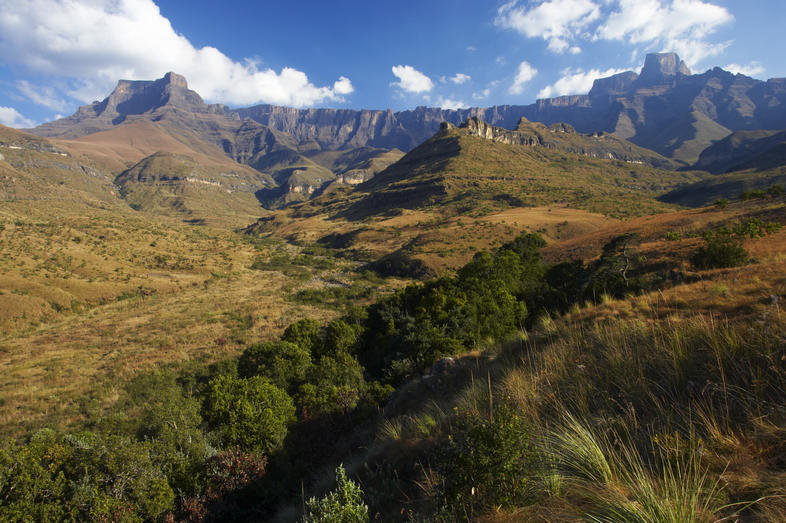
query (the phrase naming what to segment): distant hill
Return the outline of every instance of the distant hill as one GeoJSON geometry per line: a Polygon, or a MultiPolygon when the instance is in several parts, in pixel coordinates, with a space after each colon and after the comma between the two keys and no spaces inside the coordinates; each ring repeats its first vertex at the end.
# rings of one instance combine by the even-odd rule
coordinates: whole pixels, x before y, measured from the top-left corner
{"type": "Polygon", "coordinates": [[[206,104],[182,77],[172,72],[155,81],[121,81],[106,99],[80,108],[74,115],[33,128],[33,133],[53,139],[55,145],[89,158],[103,169],[117,175],[157,152],[184,156],[213,172],[240,173],[262,206],[272,210],[307,201],[342,186],[364,183],[402,157],[395,151],[412,152],[436,133],[443,122],[458,125],[472,119],[516,135],[511,143],[527,143],[595,158],[607,158],[665,169],[695,167],[714,171],[743,168],[742,161],[759,162],[763,168],[780,162],[778,148],[765,147],[771,137],[786,126],[786,79],[772,79],[765,82],[716,68],[701,74],[693,74],[675,53],[649,54],[640,73],[628,72],[597,80],[588,94],[540,100],[528,106],[500,106],[454,110],[421,107],[402,112],[328,109],[298,109],[265,105],[233,110],[219,104],[206,104]],[[531,122],[526,129],[519,126],[522,117],[531,122]],[[725,141],[733,132],[748,132],[725,141]],[[740,145],[765,138],[755,146],[740,145]]]}
{"type": "Polygon", "coordinates": [[[763,170],[786,164],[786,130],[776,131],[758,130],[760,131],[740,131],[732,134],[709,147],[703,151],[695,167],[715,173],[721,173],[747,169],[758,169],[763,170]]]}
{"type": "Polygon", "coordinates": [[[358,186],[354,193],[358,199],[344,211],[348,216],[384,213],[396,208],[443,207],[445,211],[464,212],[487,205],[532,206],[556,203],[600,213],[621,216],[657,211],[660,207],[651,197],[668,188],[695,179],[695,175],[655,169],[646,164],[669,164],[668,160],[611,136],[581,135],[568,126],[546,126],[521,120],[515,132],[492,126],[472,117],[458,128],[446,123],[438,133],[372,179],[358,186]]]}

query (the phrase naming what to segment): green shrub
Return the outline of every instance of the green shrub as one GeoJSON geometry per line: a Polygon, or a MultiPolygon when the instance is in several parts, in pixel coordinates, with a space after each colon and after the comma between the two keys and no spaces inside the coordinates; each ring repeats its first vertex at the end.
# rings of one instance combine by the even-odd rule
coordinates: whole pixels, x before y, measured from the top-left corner
{"type": "Polygon", "coordinates": [[[668,241],[677,241],[681,240],[682,236],[679,232],[673,231],[668,231],[665,235],[665,240],[668,241]]]}
{"type": "Polygon", "coordinates": [[[739,266],[746,262],[749,255],[742,244],[742,240],[736,237],[727,231],[722,230],[713,233],[709,232],[704,234],[705,245],[697,249],[691,257],[691,262],[696,268],[701,269],[726,268],[739,266]]]}
{"type": "Polygon", "coordinates": [[[718,209],[722,209],[726,208],[729,202],[729,200],[725,198],[718,198],[714,203],[714,204],[718,209]]]}
{"type": "Polygon", "coordinates": [[[292,342],[280,341],[255,344],[250,346],[243,352],[238,361],[238,373],[241,378],[248,378],[255,376],[261,376],[269,379],[275,385],[284,390],[289,390],[303,381],[312,363],[310,351],[292,342]]]}
{"type": "Polygon", "coordinates": [[[447,445],[440,458],[440,468],[444,481],[439,497],[439,515],[447,521],[465,520],[498,508],[512,508],[525,504],[532,495],[530,478],[534,476],[537,466],[531,430],[523,418],[507,402],[503,402],[495,411],[491,420],[468,414],[459,419],[457,430],[449,438],[447,445]]]}
{"type": "Polygon", "coordinates": [[[768,194],[763,190],[756,189],[752,190],[745,190],[739,195],[739,199],[745,201],[764,198],[768,194]]]}
{"type": "Polygon", "coordinates": [[[353,356],[344,352],[339,352],[331,356],[324,356],[310,369],[305,384],[300,387],[298,398],[298,403],[302,410],[304,418],[336,413],[347,413],[353,410],[365,393],[366,385],[363,374],[363,368],[353,356]]]}
{"type": "Polygon", "coordinates": [[[364,493],[358,485],[348,478],[342,464],[336,470],[336,488],[320,499],[313,497],[307,501],[307,513],[302,521],[309,523],[364,523],[369,520],[368,507],[363,502],[364,493]]]}
{"type": "Polygon", "coordinates": [[[321,352],[322,340],[321,326],[317,321],[310,318],[305,318],[294,323],[288,326],[282,335],[281,340],[293,343],[307,350],[313,355],[321,352]]]}
{"type": "Polygon", "coordinates": [[[205,409],[205,416],[218,431],[225,446],[236,446],[243,450],[269,453],[280,447],[287,433],[289,424],[293,422],[295,417],[295,408],[291,397],[264,377],[256,376],[246,379],[227,376],[219,376],[210,382],[205,409]]]}

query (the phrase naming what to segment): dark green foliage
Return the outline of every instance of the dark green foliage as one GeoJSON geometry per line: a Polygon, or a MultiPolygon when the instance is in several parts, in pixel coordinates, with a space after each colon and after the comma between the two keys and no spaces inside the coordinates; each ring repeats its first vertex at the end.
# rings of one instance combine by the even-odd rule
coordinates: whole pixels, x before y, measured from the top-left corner
{"type": "Polygon", "coordinates": [[[325,328],[323,342],[323,354],[328,355],[343,352],[351,353],[355,351],[359,339],[360,327],[351,325],[341,320],[332,320],[325,328]]]}
{"type": "Polygon", "coordinates": [[[665,240],[668,241],[679,241],[682,237],[682,236],[679,232],[673,231],[667,231],[665,235],[665,240]]]}
{"type": "Polygon", "coordinates": [[[298,321],[288,326],[281,337],[282,341],[294,343],[313,354],[321,352],[322,339],[321,334],[321,325],[315,320],[307,318],[298,321]]]}
{"type": "Polygon", "coordinates": [[[708,232],[704,234],[705,245],[697,249],[691,257],[691,262],[697,269],[706,269],[735,267],[743,264],[748,258],[748,252],[744,249],[741,239],[726,230],[720,230],[716,232],[708,232]]]}
{"type": "Polygon", "coordinates": [[[728,199],[724,198],[718,198],[714,203],[714,204],[717,208],[722,209],[726,208],[729,202],[728,199]]]}
{"type": "Polygon", "coordinates": [[[439,498],[439,516],[446,521],[468,520],[498,508],[509,508],[524,505],[532,495],[528,478],[533,476],[536,471],[536,462],[531,430],[515,409],[505,402],[495,409],[492,420],[468,414],[460,417],[440,458],[440,471],[443,477],[443,483],[439,498]]]}
{"type": "Polygon", "coordinates": [[[282,341],[256,344],[249,347],[243,352],[238,361],[238,373],[241,378],[248,378],[255,376],[261,376],[267,378],[275,385],[281,389],[289,391],[301,383],[312,364],[311,355],[309,350],[291,342],[282,341]]]}
{"type": "Polygon", "coordinates": [[[186,521],[221,521],[251,519],[244,513],[260,500],[255,499],[259,493],[253,491],[265,474],[267,465],[267,457],[234,449],[229,449],[219,453],[207,460],[205,467],[204,488],[202,494],[182,500],[181,512],[186,521]]]}
{"type": "Polygon", "coordinates": [[[738,222],[731,227],[731,232],[738,237],[747,237],[752,239],[759,238],[778,231],[782,227],[780,223],[774,222],[765,223],[761,220],[757,218],[751,218],[744,221],[738,222]]]}
{"type": "Polygon", "coordinates": [[[298,402],[304,418],[309,418],[332,414],[349,413],[354,409],[365,394],[366,385],[363,373],[363,369],[355,357],[345,352],[338,352],[330,356],[324,356],[320,358],[316,365],[312,366],[307,376],[305,384],[301,386],[298,395],[298,402]]]}
{"type": "MultiPolygon", "coordinates": [[[[200,414],[200,403],[197,398],[186,395],[183,389],[175,381],[173,377],[161,374],[157,378],[146,391],[146,395],[136,392],[133,396],[141,408],[135,433],[139,439],[150,443],[152,458],[168,479],[170,486],[177,492],[184,494],[192,494],[198,492],[200,486],[198,480],[205,460],[210,454],[210,448],[202,429],[203,420],[200,414]]],[[[144,386],[146,380],[135,380],[130,388],[144,386]]]]}
{"type": "Polygon", "coordinates": [[[585,295],[595,298],[605,294],[615,297],[621,297],[628,293],[635,292],[643,288],[643,283],[634,278],[632,274],[636,265],[641,261],[636,251],[636,247],[640,241],[638,235],[631,233],[616,237],[604,246],[600,259],[591,266],[585,291],[585,295]]]}
{"type": "Polygon", "coordinates": [[[586,265],[580,260],[559,263],[549,267],[544,276],[545,285],[535,299],[536,306],[548,313],[556,312],[565,313],[573,304],[588,300],[598,301],[605,295],[617,298],[644,290],[648,285],[638,272],[643,259],[637,252],[639,237],[631,233],[614,238],[605,245],[599,259],[586,265]]]}
{"type": "Polygon", "coordinates": [[[775,184],[768,188],[767,193],[769,195],[773,197],[777,197],[782,195],[784,192],[784,188],[782,184],[775,184]]]}
{"type": "Polygon", "coordinates": [[[382,276],[390,276],[406,278],[422,279],[433,278],[435,275],[434,271],[419,259],[413,258],[404,250],[401,249],[380,258],[369,265],[372,270],[382,276]]]}
{"type": "Polygon", "coordinates": [[[523,327],[528,314],[527,300],[539,291],[545,271],[539,249],[546,244],[539,235],[525,234],[503,247],[493,255],[486,252],[478,253],[471,262],[459,270],[456,278],[444,278],[429,282],[421,286],[413,285],[369,307],[361,353],[362,361],[376,375],[383,375],[393,382],[397,383],[427,368],[439,357],[456,354],[489,341],[500,341],[523,327]]]}
{"type": "Polygon", "coordinates": [[[41,431],[27,445],[7,444],[0,452],[0,518],[4,521],[55,521],[60,520],[97,521],[137,521],[158,519],[174,508],[175,496],[166,479],[151,458],[150,444],[119,436],[103,436],[87,433],[59,436],[50,431],[41,431]]]}
{"type": "Polygon", "coordinates": [[[285,392],[265,378],[256,375],[248,379],[220,376],[211,381],[204,409],[205,416],[211,424],[219,432],[222,442],[228,446],[236,446],[243,450],[269,453],[281,447],[289,425],[294,421],[295,409],[293,401],[285,392]]]}
{"type": "Polygon", "coordinates": [[[746,190],[741,193],[738,198],[743,201],[745,201],[764,198],[767,194],[764,190],[756,189],[746,190]]]}
{"type": "Polygon", "coordinates": [[[363,502],[364,495],[362,488],[348,478],[342,464],[336,470],[336,488],[319,499],[313,497],[308,500],[307,505],[308,513],[302,521],[310,523],[366,523],[369,519],[368,508],[363,502]]]}

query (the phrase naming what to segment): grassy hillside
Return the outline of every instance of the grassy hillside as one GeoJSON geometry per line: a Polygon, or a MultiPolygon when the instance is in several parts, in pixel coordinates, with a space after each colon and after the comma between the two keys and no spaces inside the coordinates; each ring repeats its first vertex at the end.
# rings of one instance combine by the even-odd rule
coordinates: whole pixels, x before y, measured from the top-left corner
{"type": "Polygon", "coordinates": [[[252,242],[242,235],[207,226],[196,228],[162,216],[154,217],[128,209],[123,213],[66,202],[4,202],[0,210],[0,414],[4,436],[39,426],[69,424],[111,402],[117,387],[135,374],[172,361],[213,361],[236,353],[247,341],[272,337],[292,321],[305,315],[328,319],[339,313],[346,296],[369,296],[386,283],[353,275],[357,263],[318,255],[300,255],[301,249],[276,241],[252,242]],[[304,301],[296,296],[301,291],[319,292],[337,286],[340,291],[331,299],[304,301]]]}
{"type": "Polygon", "coordinates": [[[703,205],[708,205],[719,199],[734,200],[747,191],[766,191],[774,185],[786,186],[786,165],[781,164],[777,167],[762,170],[756,169],[750,169],[713,176],[709,178],[677,188],[663,195],[660,199],[666,202],[695,207],[703,205]]]}
{"type": "Polygon", "coordinates": [[[542,147],[511,145],[464,134],[460,129],[442,131],[371,180],[357,189],[358,197],[342,212],[351,217],[378,215],[396,208],[426,208],[439,205],[445,212],[464,213],[487,206],[534,206],[560,203],[572,207],[619,217],[652,213],[665,208],[650,198],[665,189],[695,179],[697,175],[657,170],[634,163],[598,159],[542,147]]]}

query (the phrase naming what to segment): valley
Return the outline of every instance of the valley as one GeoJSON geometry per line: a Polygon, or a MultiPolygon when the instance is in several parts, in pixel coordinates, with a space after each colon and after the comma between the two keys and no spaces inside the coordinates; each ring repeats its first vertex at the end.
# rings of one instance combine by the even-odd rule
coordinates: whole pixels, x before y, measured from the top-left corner
{"type": "Polygon", "coordinates": [[[695,75],[675,53],[647,54],[642,70],[596,79],[589,94],[543,99],[529,105],[387,111],[208,104],[174,71],[154,81],[120,80],[112,93],[69,116],[24,131],[0,126],[0,436],[0,519],[56,521],[317,521],[317,511],[345,511],[337,521],[777,521],[786,518],[786,351],[786,230],[785,79],[758,80],[716,68],[695,75]]]}

